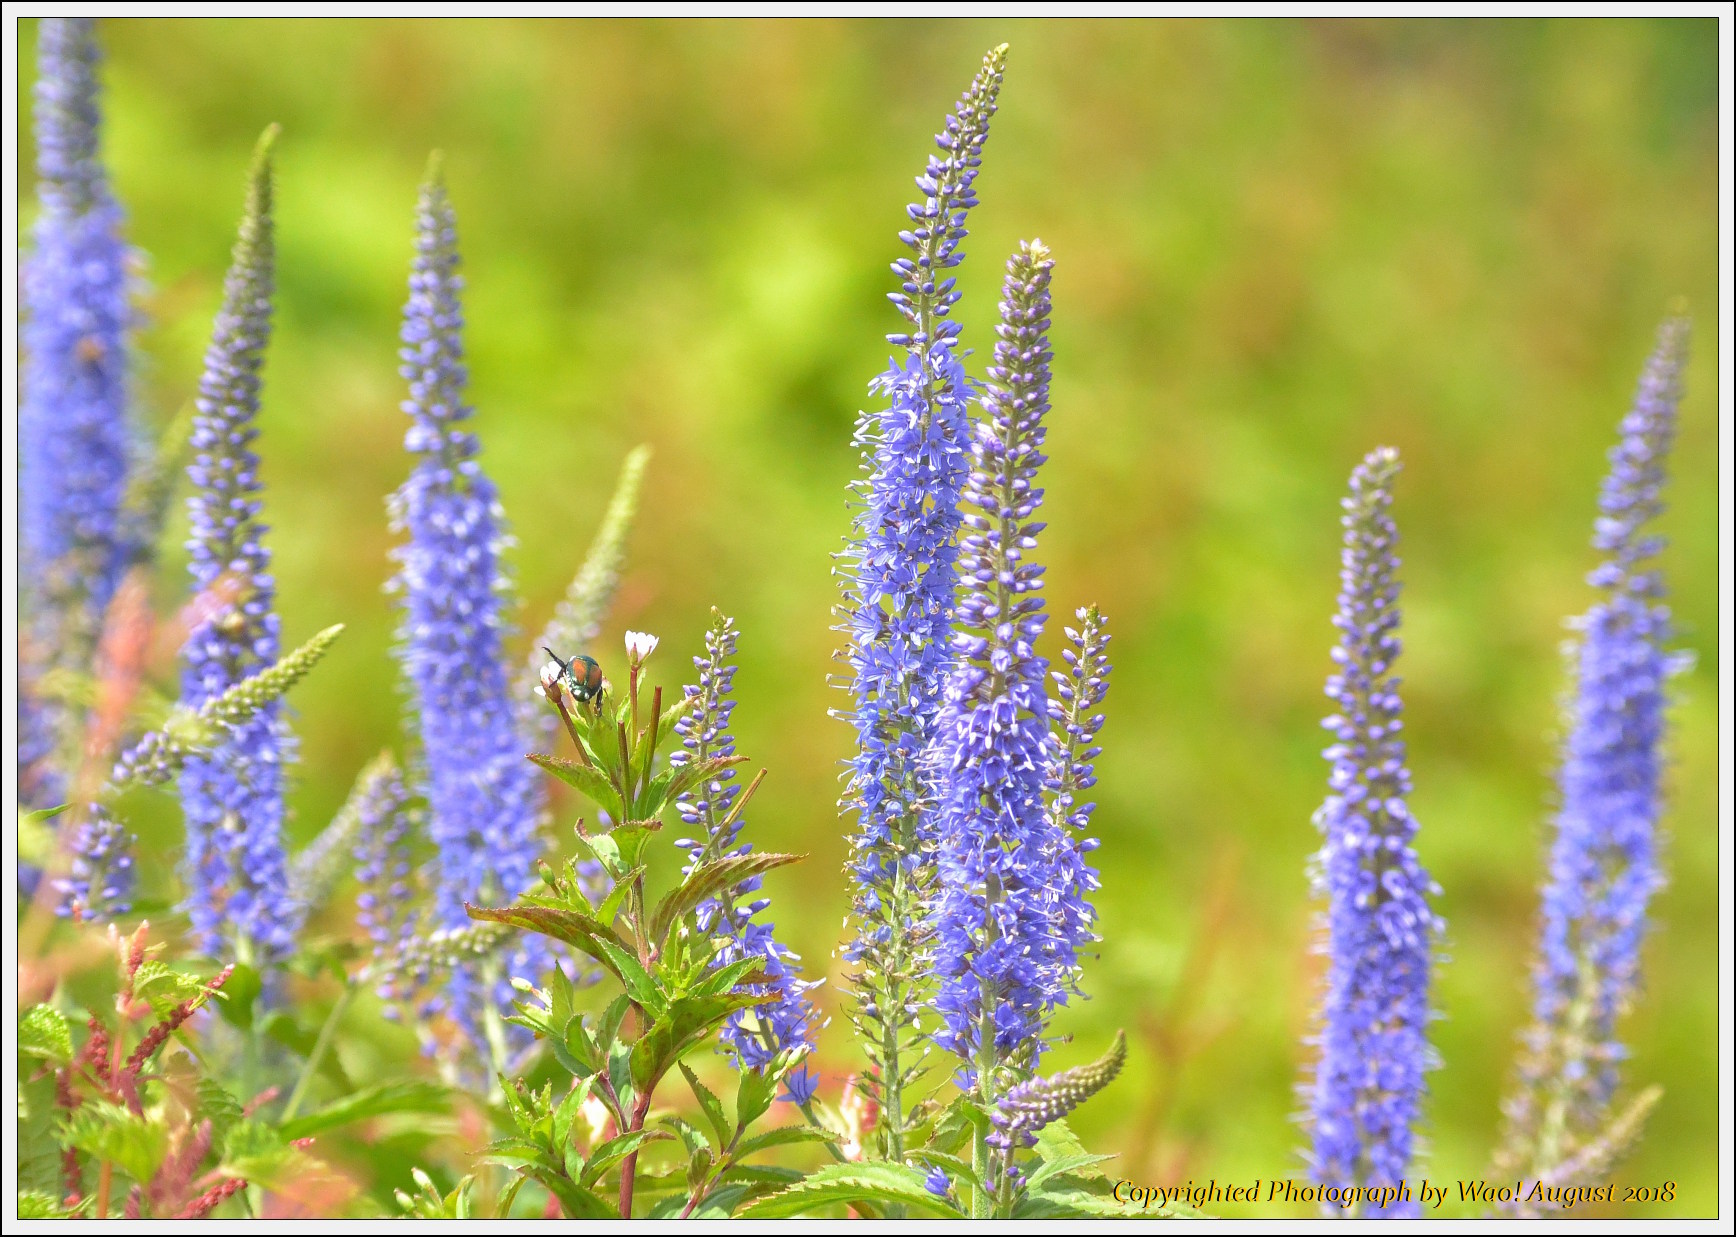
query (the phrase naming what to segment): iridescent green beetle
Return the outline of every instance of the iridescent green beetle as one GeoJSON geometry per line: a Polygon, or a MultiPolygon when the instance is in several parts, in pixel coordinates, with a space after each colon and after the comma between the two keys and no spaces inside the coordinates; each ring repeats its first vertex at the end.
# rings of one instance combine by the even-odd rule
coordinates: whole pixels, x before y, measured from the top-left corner
{"type": "Polygon", "coordinates": [[[587,704],[599,695],[603,686],[603,676],[599,664],[588,656],[579,653],[569,660],[562,659],[546,646],[541,646],[561,669],[560,681],[565,685],[577,703],[587,704]]]}

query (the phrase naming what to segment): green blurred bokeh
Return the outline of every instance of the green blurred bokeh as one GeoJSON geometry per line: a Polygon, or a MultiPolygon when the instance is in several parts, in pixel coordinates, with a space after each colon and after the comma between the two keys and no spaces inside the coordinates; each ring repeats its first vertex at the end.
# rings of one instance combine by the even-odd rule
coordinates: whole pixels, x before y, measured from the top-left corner
{"type": "MultiPolygon", "coordinates": [[[[519,543],[512,553],[526,631],[540,629],[590,537],[624,452],[641,441],[656,449],[626,582],[599,655],[610,665],[625,626],[661,633],[665,681],[681,680],[714,603],[741,622],[740,750],[771,770],[748,825],[756,846],[810,852],[809,864],[767,881],[781,930],[817,973],[828,973],[845,903],[837,775],[849,738],[834,709],[831,558],[846,531],[851,425],[895,326],[886,267],[932,133],[992,43],[1013,48],[962,272],[965,343],[986,349],[1004,255],[1034,234],[1055,250],[1055,378],[1044,555],[1056,615],[1094,599],[1111,618],[1116,666],[1099,788],[1102,947],[1053,1063],[1093,1056],[1120,1025],[1135,1038],[1127,1074],[1076,1121],[1130,1180],[1161,1185],[1302,1175],[1295,1098],[1318,973],[1305,871],[1327,768],[1319,757],[1342,483],[1363,451],[1390,442],[1405,455],[1395,511],[1405,538],[1405,686],[1422,851],[1449,926],[1436,985],[1438,1052],[1419,1174],[1451,1183],[1485,1175],[1525,995],[1564,677],[1563,618],[1588,606],[1589,532],[1603,462],[1660,318],[1684,296],[1698,333],[1669,493],[1665,570],[1691,671],[1677,680],[1668,774],[1668,888],[1657,900],[1626,1077],[1667,1089],[1642,1146],[1614,1175],[1618,1186],[1675,1183],[1675,1202],[1604,1210],[1639,1216],[1712,1214],[1716,1188],[1715,518],[1716,48],[1714,21],[1440,22],[111,21],[104,23],[107,161],[149,266],[137,390],[146,416],[164,418],[192,396],[257,132],[279,121],[279,308],[259,440],[286,640],[342,620],[350,631],[294,698],[303,751],[292,799],[298,840],[328,820],[361,762],[401,738],[383,499],[406,475],[395,351],[416,185],[431,147],[444,149],[466,260],[475,423],[519,543]]],[[[841,1018],[819,1050],[830,1075],[860,1067],[841,1018]]],[[[146,865],[164,895],[173,813],[157,800],[165,863],[146,865]]],[[[34,77],[34,23],[21,36],[20,105],[34,77]]],[[[32,216],[29,133],[20,132],[21,186],[32,216]]],[[[182,595],[178,555],[161,589],[165,610],[182,595]]]]}

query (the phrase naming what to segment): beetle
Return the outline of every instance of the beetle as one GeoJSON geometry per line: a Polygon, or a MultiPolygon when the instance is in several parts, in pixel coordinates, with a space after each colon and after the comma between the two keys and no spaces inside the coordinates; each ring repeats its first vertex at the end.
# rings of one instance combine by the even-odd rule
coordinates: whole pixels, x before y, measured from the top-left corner
{"type": "Polygon", "coordinates": [[[583,654],[577,654],[569,660],[561,658],[546,646],[541,646],[561,669],[561,679],[577,703],[584,704],[589,703],[601,693],[603,686],[603,676],[599,664],[593,659],[583,654]]]}

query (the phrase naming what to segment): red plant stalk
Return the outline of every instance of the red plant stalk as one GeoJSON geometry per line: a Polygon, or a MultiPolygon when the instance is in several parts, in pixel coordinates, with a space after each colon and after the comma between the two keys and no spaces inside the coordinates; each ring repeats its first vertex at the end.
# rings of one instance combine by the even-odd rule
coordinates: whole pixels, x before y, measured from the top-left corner
{"type": "Polygon", "coordinates": [[[229,1177],[209,1189],[175,1217],[177,1219],[202,1219],[223,1202],[248,1185],[245,1179],[237,1177],[229,1177]]]}

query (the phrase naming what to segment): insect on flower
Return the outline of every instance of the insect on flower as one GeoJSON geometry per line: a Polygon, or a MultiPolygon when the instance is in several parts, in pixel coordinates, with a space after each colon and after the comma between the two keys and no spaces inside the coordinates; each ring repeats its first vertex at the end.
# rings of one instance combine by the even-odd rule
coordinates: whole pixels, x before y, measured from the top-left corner
{"type": "Polygon", "coordinates": [[[598,696],[603,688],[603,675],[599,665],[594,659],[579,653],[569,660],[563,659],[543,645],[544,649],[560,668],[560,678],[577,703],[586,704],[598,696]]]}

